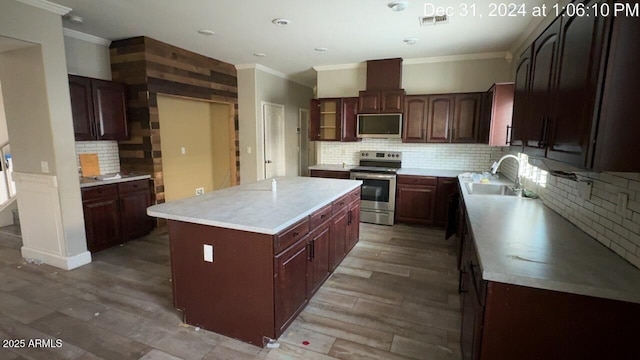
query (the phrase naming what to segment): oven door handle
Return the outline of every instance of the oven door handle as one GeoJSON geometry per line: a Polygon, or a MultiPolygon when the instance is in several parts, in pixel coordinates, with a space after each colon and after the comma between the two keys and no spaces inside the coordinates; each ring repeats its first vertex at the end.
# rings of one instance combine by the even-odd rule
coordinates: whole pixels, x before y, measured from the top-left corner
{"type": "Polygon", "coordinates": [[[381,174],[367,173],[362,173],[352,172],[350,175],[351,179],[355,179],[359,178],[366,179],[377,179],[388,180],[392,180],[396,178],[396,175],[381,174]]]}

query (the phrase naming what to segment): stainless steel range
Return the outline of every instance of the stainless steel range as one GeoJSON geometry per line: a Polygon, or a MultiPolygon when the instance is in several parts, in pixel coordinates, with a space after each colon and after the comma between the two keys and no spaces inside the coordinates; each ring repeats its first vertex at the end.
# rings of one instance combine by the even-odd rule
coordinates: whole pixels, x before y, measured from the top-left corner
{"type": "Polygon", "coordinates": [[[360,216],[362,222],[389,225],[394,225],[396,186],[396,171],[401,168],[402,152],[397,152],[360,151],[359,166],[352,169],[350,173],[350,178],[363,181],[361,192],[361,203],[360,216]]]}

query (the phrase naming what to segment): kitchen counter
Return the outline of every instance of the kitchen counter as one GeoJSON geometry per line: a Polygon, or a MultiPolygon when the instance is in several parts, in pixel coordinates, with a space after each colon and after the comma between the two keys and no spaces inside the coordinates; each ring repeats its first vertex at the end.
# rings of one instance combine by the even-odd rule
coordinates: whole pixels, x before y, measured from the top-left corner
{"type": "MultiPolygon", "coordinates": [[[[470,180],[460,178],[462,193],[471,227],[471,232],[475,240],[483,279],[503,283],[631,302],[640,304],[640,271],[543,204],[541,200],[491,195],[470,195],[464,183],[470,180]]],[[[507,183],[496,179],[493,183],[507,183]]]]}
{"type": "Polygon", "coordinates": [[[271,193],[271,179],[215,191],[203,195],[152,206],[147,211],[148,215],[167,219],[271,235],[276,234],[319,209],[360,186],[362,182],[358,180],[333,179],[301,177],[278,177],[277,182],[277,192],[271,193]]]}
{"type": "MultiPolygon", "coordinates": [[[[81,177],[80,180],[80,188],[85,188],[95,186],[105,185],[137,180],[149,179],[151,175],[128,174],[130,175],[124,175],[118,179],[100,180],[95,178],[81,177]]],[[[107,174],[103,176],[108,176],[107,174]]]]}
{"type": "Polygon", "coordinates": [[[410,168],[403,168],[399,169],[397,173],[399,175],[421,176],[442,177],[457,177],[461,174],[469,171],[459,170],[435,169],[410,168]]]}
{"type": "Polygon", "coordinates": [[[337,164],[319,164],[315,165],[309,166],[309,170],[313,170],[332,171],[349,171],[356,166],[350,165],[345,165],[345,166],[337,164]]]}

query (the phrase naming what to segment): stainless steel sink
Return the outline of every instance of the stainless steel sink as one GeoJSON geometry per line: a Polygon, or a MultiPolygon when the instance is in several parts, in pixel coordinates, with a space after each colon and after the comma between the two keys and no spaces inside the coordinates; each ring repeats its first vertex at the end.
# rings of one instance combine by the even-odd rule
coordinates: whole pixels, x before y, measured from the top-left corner
{"type": "Polygon", "coordinates": [[[474,195],[491,195],[514,196],[519,196],[519,191],[512,190],[509,186],[505,185],[493,184],[471,183],[465,183],[469,194],[474,195]]]}

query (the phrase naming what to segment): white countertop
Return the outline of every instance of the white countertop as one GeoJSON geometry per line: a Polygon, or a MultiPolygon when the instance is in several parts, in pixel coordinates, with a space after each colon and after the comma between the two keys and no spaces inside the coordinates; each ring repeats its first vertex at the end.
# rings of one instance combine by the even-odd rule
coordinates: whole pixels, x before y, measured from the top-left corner
{"type": "MultiPolygon", "coordinates": [[[[466,207],[477,249],[482,275],[485,280],[617,300],[640,303],[640,271],[610,250],[544,205],[541,200],[525,199],[506,196],[480,195],[470,195],[463,184],[462,191],[466,207]]],[[[461,183],[468,182],[468,179],[460,179],[461,183]]]]}
{"type": "Polygon", "coordinates": [[[329,164],[318,164],[316,165],[309,166],[309,170],[313,170],[334,171],[349,171],[356,166],[351,165],[347,165],[329,164]]]}
{"type": "Polygon", "coordinates": [[[271,193],[271,179],[211,192],[203,195],[152,206],[147,209],[148,215],[167,219],[228,228],[271,235],[276,234],[323,207],[360,186],[363,181],[356,180],[298,177],[278,177],[277,182],[277,192],[271,193]]]}
{"type": "Polygon", "coordinates": [[[122,175],[122,177],[118,179],[101,180],[94,178],[80,177],[80,188],[84,188],[88,187],[112,184],[130,181],[148,179],[150,178],[150,175],[135,175],[132,174],[128,175],[122,175]]]}
{"type": "Polygon", "coordinates": [[[399,175],[425,176],[440,177],[456,177],[463,173],[469,172],[468,171],[460,170],[435,169],[410,168],[406,168],[402,167],[404,168],[399,169],[397,173],[399,175]]]}

